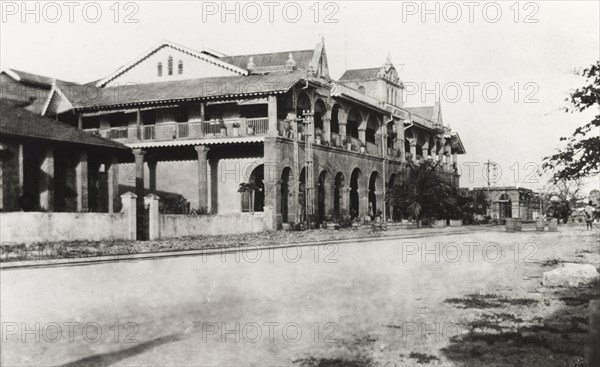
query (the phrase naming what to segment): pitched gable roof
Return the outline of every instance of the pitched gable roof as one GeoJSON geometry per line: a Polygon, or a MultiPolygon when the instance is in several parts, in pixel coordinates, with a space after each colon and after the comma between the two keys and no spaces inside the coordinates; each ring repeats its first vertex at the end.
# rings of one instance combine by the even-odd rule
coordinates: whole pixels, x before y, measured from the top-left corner
{"type": "Polygon", "coordinates": [[[54,78],[44,76],[36,74],[26,72],[14,69],[8,68],[2,71],[8,75],[16,81],[25,83],[38,85],[43,87],[50,88],[56,79],[54,78]]]}
{"type": "Polygon", "coordinates": [[[373,68],[355,69],[348,70],[341,76],[339,80],[343,81],[366,80],[377,79],[380,71],[382,67],[373,68]]]}
{"type": "Polygon", "coordinates": [[[307,76],[304,71],[297,70],[283,74],[277,74],[215,77],[139,84],[133,86],[131,90],[124,90],[122,86],[116,87],[96,88],[95,93],[90,91],[88,87],[80,90],[80,94],[74,91],[69,94],[69,98],[75,109],[93,109],[132,105],[149,104],[155,104],[167,102],[179,102],[193,100],[242,97],[273,94],[286,92],[298,82],[307,76]]]}
{"type": "Polygon", "coordinates": [[[404,109],[411,113],[419,116],[428,120],[433,121],[434,110],[434,106],[421,106],[419,107],[404,107],[404,109]]]}
{"type": "Polygon", "coordinates": [[[214,56],[215,52],[211,51],[206,52],[194,50],[174,43],[169,41],[163,41],[145,52],[132,61],[122,66],[108,76],[100,80],[96,84],[97,87],[103,87],[111,81],[128,71],[164,47],[169,47],[176,50],[193,56],[210,63],[214,64],[241,75],[245,75],[248,73],[245,67],[241,67],[226,62],[219,58],[214,56]]]}
{"type": "Polygon", "coordinates": [[[125,145],[83,131],[58,121],[38,115],[21,108],[15,106],[5,101],[0,101],[0,135],[7,135],[46,140],[87,145],[100,146],[108,148],[128,149],[125,145]]]}
{"type": "Polygon", "coordinates": [[[230,64],[246,69],[251,56],[257,69],[279,67],[285,66],[290,54],[295,62],[297,68],[304,70],[308,70],[309,66],[312,62],[314,50],[310,49],[311,50],[300,50],[258,54],[254,54],[230,56],[226,56],[220,59],[230,64]]]}

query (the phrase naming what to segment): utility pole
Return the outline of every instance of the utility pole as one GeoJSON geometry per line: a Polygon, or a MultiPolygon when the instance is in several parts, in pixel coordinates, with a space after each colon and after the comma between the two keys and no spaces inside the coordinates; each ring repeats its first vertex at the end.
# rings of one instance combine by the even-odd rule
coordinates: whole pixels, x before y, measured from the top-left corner
{"type": "MultiPolygon", "coordinates": [[[[383,215],[382,219],[385,226],[387,226],[387,218],[386,211],[387,213],[386,192],[386,187],[387,183],[386,180],[387,178],[386,167],[387,145],[386,147],[387,130],[386,126],[385,121],[382,121],[381,132],[382,142],[381,140],[382,152],[382,156],[383,160],[382,162],[383,184],[383,191],[382,195],[383,207],[383,215]]],[[[389,214],[392,216],[392,213],[389,214]]]]}
{"type": "MultiPolygon", "coordinates": [[[[496,170],[496,164],[495,162],[491,162],[488,158],[488,160],[485,164],[484,162],[484,166],[486,166],[486,170],[487,174],[486,173],[487,187],[487,197],[488,201],[491,201],[490,190],[491,183],[490,182],[490,168],[492,168],[495,172],[496,170]]],[[[491,215],[491,211],[490,209],[490,213],[491,215]]]]}
{"type": "Polygon", "coordinates": [[[305,138],[305,197],[306,219],[307,229],[310,229],[310,220],[314,213],[314,175],[313,160],[312,137],[312,131],[314,116],[314,112],[306,110],[303,113],[303,118],[302,122],[304,126],[305,138]]]}

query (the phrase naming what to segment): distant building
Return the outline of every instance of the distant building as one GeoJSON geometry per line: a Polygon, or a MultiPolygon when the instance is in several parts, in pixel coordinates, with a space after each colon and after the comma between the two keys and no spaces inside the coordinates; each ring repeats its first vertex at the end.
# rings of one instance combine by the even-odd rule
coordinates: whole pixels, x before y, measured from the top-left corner
{"type": "Polygon", "coordinates": [[[530,189],[513,187],[479,187],[470,190],[484,193],[489,203],[487,210],[487,215],[494,219],[519,218],[525,221],[534,221],[541,212],[540,207],[540,199],[539,194],[534,192],[530,189]]]}

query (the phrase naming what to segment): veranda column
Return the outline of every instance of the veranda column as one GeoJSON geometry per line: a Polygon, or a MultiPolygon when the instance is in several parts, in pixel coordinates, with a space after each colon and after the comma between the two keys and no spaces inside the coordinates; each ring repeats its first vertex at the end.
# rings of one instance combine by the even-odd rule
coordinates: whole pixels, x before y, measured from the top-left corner
{"type": "Polygon", "coordinates": [[[358,189],[359,201],[359,217],[364,221],[368,217],[369,211],[369,190],[367,189],[358,189]]]}
{"type": "Polygon", "coordinates": [[[446,146],[445,150],[444,148],[444,164],[447,171],[450,171],[451,164],[450,159],[451,161],[451,151],[449,146],[446,146]]]}
{"type": "Polygon", "coordinates": [[[157,160],[153,159],[147,161],[147,163],[149,171],[149,189],[151,193],[155,193],[156,191],[156,176],[157,160]]]}
{"type": "Polygon", "coordinates": [[[426,159],[429,157],[429,153],[428,152],[429,148],[429,144],[427,140],[423,145],[422,148],[423,158],[426,159]]]}
{"type": "Polygon", "coordinates": [[[268,95],[268,131],[267,136],[278,136],[277,115],[277,97],[274,95],[268,95]]]}
{"type": "Polygon", "coordinates": [[[281,194],[280,190],[281,186],[281,180],[276,180],[278,181],[264,182],[264,196],[264,207],[265,219],[273,218],[272,221],[267,220],[267,225],[270,227],[268,228],[273,230],[281,228],[282,219],[281,210],[281,194]]]}
{"type": "Polygon", "coordinates": [[[438,153],[438,161],[440,165],[443,165],[444,161],[443,163],[444,155],[445,139],[441,139],[440,142],[440,148],[437,153],[438,153]]]}
{"type": "Polygon", "coordinates": [[[325,217],[328,217],[330,214],[330,212],[333,212],[334,206],[334,202],[335,198],[334,195],[335,185],[335,181],[331,179],[327,179],[324,183],[324,209],[325,217]]]}
{"type": "Polygon", "coordinates": [[[380,211],[382,212],[382,220],[383,218],[383,213],[386,209],[386,205],[383,199],[383,191],[379,189],[378,190],[374,192],[375,196],[376,203],[376,207],[373,213],[374,217],[378,215],[377,212],[380,211]]]}
{"type": "Polygon", "coordinates": [[[366,146],[366,129],[364,128],[359,128],[358,131],[358,136],[361,143],[366,146]]]}
{"type": "Polygon", "coordinates": [[[207,168],[207,155],[209,148],[203,145],[200,145],[195,147],[198,157],[198,188],[199,208],[208,208],[208,191],[207,168]]]}
{"type": "Polygon", "coordinates": [[[329,113],[328,113],[322,118],[323,122],[323,140],[326,142],[331,142],[331,119],[329,113]]]}
{"type": "Polygon", "coordinates": [[[144,155],[147,153],[143,150],[139,149],[134,149],[133,152],[135,160],[135,176],[136,178],[135,193],[137,197],[136,202],[137,211],[138,215],[143,212],[144,208],[144,155]]]}
{"type": "Polygon", "coordinates": [[[416,139],[412,139],[409,141],[410,145],[410,152],[412,156],[413,161],[416,161],[417,149],[417,143],[416,139]]]}
{"type": "Polygon", "coordinates": [[[108,207],[108,213],[114,213],[115,209],[115,200],[117,199],[118,191],[118,167],[118,159],[114,154],[110,161],[107,165],[108,166],[107,175],[108,207]]]}
{"type": "Polygon", "coordinates": [[[210,186],[207,190],[207,192],[210,192],[210,200],[207,199],[207,205],[209,206],[210,212],[215,214],[219,212],[218,203],[219,177],[219,170],[218,168],[219,164],[219,160],[215,159],[208,160],[208,165],[210,169],[210,186]]]}
{"type": "Polygon", "coordinates": [[[39,197],[40,207],[50,211],[54,210],[54,151],[52,147],[47,147],[45,150],[43,159],[41,165],[41,175],[39,185],[40,199],[39,197]]]}
{"type": "Polygon", "coordinates": [[[88,156],[86,151],[81,151],[79,157],[79,161],[76,168],[76,174],[77,206],[77,212],[87,212],[88,208],[88,156]]]}

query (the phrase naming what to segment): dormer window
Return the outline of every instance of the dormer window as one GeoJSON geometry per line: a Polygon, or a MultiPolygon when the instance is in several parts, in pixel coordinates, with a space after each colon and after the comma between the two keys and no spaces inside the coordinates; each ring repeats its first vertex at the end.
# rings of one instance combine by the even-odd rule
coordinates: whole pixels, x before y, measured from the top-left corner
{"type": "Polygon", "coordinates": [[[178,74],[181,75],[183,74],[183,61],[181,60],[179,60],[178,65],[178,74]]]}
{"type": "Polygon", "coordinates": [[[362,85],[358,87],[358,91],[361,93],[365,94],[366,91],[364,85],[363,87],[362,85]]]}
{"type": "Polygon", "coordinates": [[[172,56],[169,56],[168,61],[168,75],[173,75],[173,60],[172,56]]]}
{"type": "Polygon", "coordinates": [[[162,63],[160,61],[157,66],[157,72],[159,77],[163,76],[162,75],[163,71],[162,63]]]}

